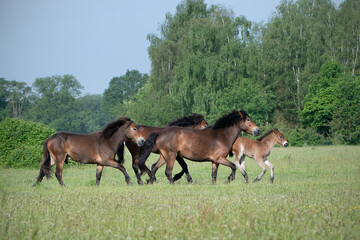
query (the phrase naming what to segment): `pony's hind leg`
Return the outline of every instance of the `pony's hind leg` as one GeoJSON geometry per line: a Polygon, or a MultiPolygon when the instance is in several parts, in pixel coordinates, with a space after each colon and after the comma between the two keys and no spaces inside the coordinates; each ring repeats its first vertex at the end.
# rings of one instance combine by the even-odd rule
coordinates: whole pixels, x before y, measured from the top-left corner
{"type": "Polygon", "coordinates": [[[273,183],[274,179],[274,168],[272,164],[271,164],[266,158],[264,163],[265,163],[267,167],[268,165],[268,167],[270,170],[270,176],[271,174],[270,179],[271,183],[273,183]]]}
{"type": "Polygon", "coordinates": [[[63,168],[65,157],[65,155],[63,159],[62,157],[62,161],[58,162],[57,162],[56,166],[56,170],[55,174],[57,179],[58,179],[58,181],[61,186],[65,186],[65,185],[62,179],[62,174],[63,168]]]}
{"type": "Polygon", "coordinates": [[[102,173],[104,166],[100,165],[97,165],[96,178],[96,186],[99,186],[102,174],[102,173]]]}
{"type": "Polygon", "coordinates": [[[239,158],[236,158],[234,162],[234,163],[238,169],[239,169],[243,176],[246,183],[248,183],[248,176],[243,165],[244,162],[245,164],[245,155],[244,155],[239,158]],[[240,163],[239,164],[239,160],[240,158],[240,163]]]}
{"type": "Polygon", "coordinates": [[[258,177],[254,179],[254,182],[260,181],[263,176],[266,172],[266,167],[264,163],[263,159],[259,159],[261,160],[257,160],[259,165],[262,169],[262,171],[258,177]]]}

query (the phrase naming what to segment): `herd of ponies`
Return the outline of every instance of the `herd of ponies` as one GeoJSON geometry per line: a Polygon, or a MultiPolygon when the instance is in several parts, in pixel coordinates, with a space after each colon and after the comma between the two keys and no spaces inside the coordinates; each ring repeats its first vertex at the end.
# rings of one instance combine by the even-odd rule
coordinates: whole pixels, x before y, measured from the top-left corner
{"type": "Polygon", "coordinates": [[[196,162],[208,161],[212,163],[212,183],[216,183],[217,171],[220,164],[231,168],[231,172],[226,181],[234,181],[236,169],[239,169],[246,183],[248,183],[248,175],[245,170],[245,156],[250,157],[257,161],[262,170],[258,177],[253,182],[260,181],[266,171],[267,166],[270,171],[270,182],[274,182],[274,167],[267,159],[275,143],[287,148],[289,144],[282,132],[275,128],[256,140],[238,136],[241,131],[256,136],[260,136],[260,129],[251,119],[245,110],[235,111],[235,110],[218,119],[213,125],[208,125],[202,114],[192,114],[168,123],[165,127],[157,127],[142,125],[136,125],[130,118],[123,116],[108,124],[100,131],[87,134],[77,134],[69,132],[58,132],[46,139],[43,144],[43,156],[40,165],[40,172],[34,185],[38,185],[44,177],[50,178],[53,172],[51,168],[56,165],[55,175],[60,185],[64,186],[62,175],[64,164],[68,163],[68,159],[81,163],[97,164],[96,179],[96,186],[100,184],[102,173],[104,166],[108,166],[119,169],[124,175],[126,183],[130,184],[131,180],[123,164],[124,160],[124,147],[127,147],[132,157],[132,167],[135,173],[138,184],[142,184],[141,174],[145,173],[149,176],[148,183],[156,181],[156,171],[166,163],[165,174],[169,182],[173,183],[181,178],[186,173],[188,183],[193,182],[184,158],[196,162]],[[159,159],[149,169],[146,165],[146,161],[151,153],[159,154],[159,159]],[[183,169],[173,177],[172,171],[176,160],[183,169]],[[228,161],[227,156],[232,156],[235,154],[234,162],[228,161]]]}

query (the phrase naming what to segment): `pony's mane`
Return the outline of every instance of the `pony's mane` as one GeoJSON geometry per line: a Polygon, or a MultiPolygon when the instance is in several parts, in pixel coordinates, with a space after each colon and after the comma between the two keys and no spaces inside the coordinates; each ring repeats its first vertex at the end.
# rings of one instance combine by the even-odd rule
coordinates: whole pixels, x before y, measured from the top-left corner
{"type": "Polygon", "coordinates": [[[258,137],[257,141],[261,141],[267,136],[271,134],[274,130],[279,130],[275,128],[269,131],[259,138],[258,137]]]}
{"type": "Polygon", "coordinates": [[[184,127],[195,126],[201,123],[204,119],[203,115],[194,113],[191,115],[182,117],[178,119],[167,123],[166,126],[175,126],[184,127]]]}
{"type": "Polygon", "coordinates": [[[240,121],[246,118],[249,115],[243,110],[240,111],[242,118],[240,115],[238,111],[235,110],[230,113],[226,115],[225,115],[216,121],[214,125],[212,126],[211,127],[216,130],[217,129],[223,129],[227,127],[230,127],[236,124],[240,121]]]}
{"type": "Polygon", "coordinates": [[[127,122],[132,122],[130,118],[123,116],[121,116],[116,120],[106,125],[102,131],[101,132],[101,136],[106,139],[107,139],[111,138],[114,133],[123,125],[127,122]]]}

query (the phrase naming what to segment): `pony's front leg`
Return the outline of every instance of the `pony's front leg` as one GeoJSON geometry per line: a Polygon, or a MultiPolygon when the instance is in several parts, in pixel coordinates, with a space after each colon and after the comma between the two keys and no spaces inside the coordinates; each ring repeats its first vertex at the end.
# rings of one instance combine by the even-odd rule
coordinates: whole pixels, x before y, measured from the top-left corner
{"type": "Polygon", "coordinates": [[[189,173],[187,165],[183,158],[181,156],[177,155],[176,159],[182,168],[182,171],[179,173],[175,175],[174,180],[175,181],[176,181],[181,178],[181,176],[184,174],[182,173],[186,173],[187,177],[187,179],[188,183],[192,183],[193,181],[191,175],[189,173]]]}
{"type": "Polygon", "coordinates": [[[268,167],[270,170],[270,176],[271,174],[270,179],[271,183],[273,183],[274,179],[274,168],[272,164],[271,164],[266,158],[264,163],[265,163],[267,167],[268,165],[268,167]]]}
{"type": "Polygon", "coordinates": [[[129,185],[131,184],[131,179],[128,174],[124,166],[123,166],[117,162],[113,159],[109,159],[106,161],[102,161],[102,163],[103,165],[113,167],[119,169],[124,175],[126,183],[129,185]]]}
{"type": "Polygon", "coordinates": [[[158,161],[152,165],[151,170],[151,175],[149,180],[148,181],[149,184],[153,184],[154,181],[156,181],[155,175],[158,169],[166,163],[166,162],[162,155],[160,155],[160,157],[158,161]]]}
{"type": "Polygon", "coordinates": [[[263,159],[259,159],[261,160],[257,160],[259,165],[262,169],[262,171],[258,177],[254,179],[254,182],[260,181],[263,176],[266,172],[266,169],[263,159]]]}
{"type": "Polygon", "coordinates": [[[212,163],[212,184],[216,184],[217,172],[219,164],[217,163],[212,163]]]}
{"type": "Polygon", "coordinates": [[[229,167],[233,170],[232,171],[228,178],[228,182],[233,181],[235,178],[236,168],[235,164],[231,162],[224,157],[222,157],[218,160],[218,164],[221,164],[229,167]]]}
{"type": "Polygon", "coordinates": [[[97,165],[96,178],[96,186],[99,186],[102,174],[102,173],[104,166],[100,165],[97,165]]]}
{"type": "Polygon", "coordinates": [[[138,160],[138,159],[133,157],[132,167],[136,176],[138,184],[141,185],[143,184],[141,177],[141,173],[139,173],[138,160]]]}

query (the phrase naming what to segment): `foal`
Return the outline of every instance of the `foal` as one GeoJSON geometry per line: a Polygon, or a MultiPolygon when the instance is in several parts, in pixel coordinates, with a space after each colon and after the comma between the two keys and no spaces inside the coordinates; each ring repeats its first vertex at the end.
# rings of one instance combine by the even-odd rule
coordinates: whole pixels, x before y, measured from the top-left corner
{"type": "Polygon", "coordinates": [[[248,176],[245,170],[245,155],[256,160],[262,169],[262,171],[258,177],[253,181],[255,182],[260,181],[262,177],[265,174],[266,170],[265,164],[270,169],[271,175],[270,180],[272,184],[274,180],[274,169],[273,165],[269,162],[267,158],[270,154],[271,150],[276,143],[286,148],[289,145],[282,132],[275,128],[270,131],[257,140],[254,140],[242,137],[238,137],[233,145],[232,149],[236,156],[234,163],[241,172],[244,177],[246,183],[248,183],[248,176]]]}

